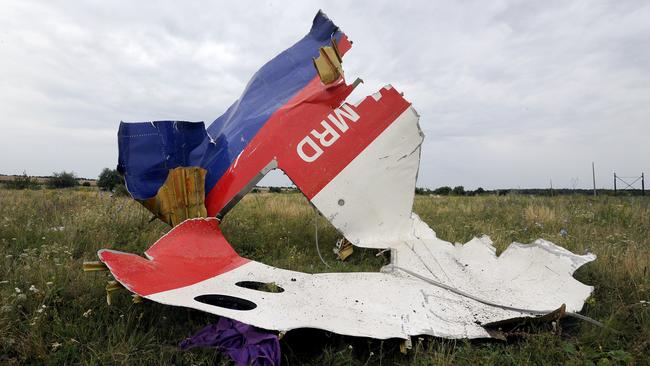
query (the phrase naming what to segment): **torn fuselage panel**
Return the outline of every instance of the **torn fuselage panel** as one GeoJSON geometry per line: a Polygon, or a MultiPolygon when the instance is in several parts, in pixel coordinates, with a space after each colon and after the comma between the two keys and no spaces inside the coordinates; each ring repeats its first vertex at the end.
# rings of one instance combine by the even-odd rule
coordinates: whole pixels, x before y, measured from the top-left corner
{"type": "MultiPolygon", "coordinates": [[[[338,78],[324,85],[315,67],[313,59],[323,52],[329,55],[336,50],[333,56],[339,61],[352,46],[344,33],[320,10],[315,17],[309,32],[295,44],[282,52],[264,65],[254,74],[240,97],[225,112],[206,128],[202,122],[196,123],[173,121],[164,121],[129,123],[121,123],[118,135],[119,149],[118,170],[124,174],[128,190],[135,199],[144,200],[154,197],[167,177],[168,171],[177,167],[200,167],[206,169],[205,193],[210,194],[216,183],[223,180],[242,184],[232,188],[233,194],[224,200],[215,199],[215,193],[206,199],[208,213],[214,217],[236,193],[241,191],[248,181],[235,180],[225,174],[234,166],[237,159],[266,125],[283,118],[287,112],[308,103],[320,105],[325,114],[331,108],[339,106],[353,88],[345,84],[341,71],[338,78]]],[[[267,159],[256,172],[269,162],[267,159]]],[[[223,182],[220,189],[229,183],[223,182]]],[[[264,144],[261,148],[270,148],[264,144]]]]}
{"type": "MultiPolygon", "coordinates": [[[[309,274],[276,268],[239,257],[226,242],[221,233],[216,219],[191,219],[174,228],[148,251],[149,260],[130,254],[101,250],[98,255],[123,285],[140,296],[165,304],[188,307],[223,316],[263,328],[283,331],[305,327],[323,329],[341,334],[379,338],[407,338],[412,335],[425,334],[449,338],[466,338],[489,337],[489,333],[480,325],[532,314],[490,306],[430,284],[417,278],[396,272],[374,273],[335,273],[309,274]],[[241,282],[273,283],[283,291],[271,292],[240,286],[241,282]],[[198,238],[200,253],[186,250],[198,238]]],[[[563,304],[556,299],[533,295],[537,308],[557,309],[563,304]]],[[[545,284],[537,285],[522,281],[530,287],[522,296],[539,294],[545,284]]],[[[519,304],[510,297],[495,299],[513,305],[519,304]]],[[[558,274],[570,277],[570,270],[558,274]]],[[[520,255],[531,249],[521,247],[520,255]]]]}
{"type": "Polygon", "coordinates": [[[388,86],[379,91],[380,98],[368,97],[356,105],[346,103],[335,108],[322,103],[303,103],[285,111],[282,117],[268,122],[237,159],[237,164],[233,164],[209,194],[206,203],[209,215],[218,212],[226,203],[271,160],[276,160],[280,168],[309,200],[324,187],[379,136],[390,125],[411,106],[395,88],[388,86]]]}
{"type": "Polygon", "coordinates": [[[252,79],[241,98],[208,128],[209,135],[193,126],[175,122],[135,125],[120,143],[128,186],[151,189],[148,181],[159,181],[162,173],[177,166],[198,166],[206,168],[207,215],[221,217],[266,171],[278,165],[315,206],[354,245],[371,248],[391,248],[391,263],[379,273],[341,273],[309,274],[275,268],[239,257],[222,236],[216,219],[188,220],[176,227],[146,252],[149,259],[112,251],[98,253],[119,282],[137,294],[162,303],[199,309],[268,329],[285,330],[304,327],[319,328],[350,335],[384,338],[426,334],[450,338],[490,337],[483,324],[553,311],[565,304],[567,311],[579,311],[592,289],[571,277],[576,268],[596,258],[592,255],[579,256],[541,239],[530,245],[513,244],[498,258],[488,238],[475,239],[464,245],[454,245],[437,238],[434,232],[411,211],[423,135],[418,125],[419,116],[403,96],[389,85],[356,105],[343,102],[354,88],[341,78],[325,81],[319,69],[301,73],[318,49],[322,56],[327,37],[334,38],[342,56],[350,47],[346,37],[320,12],[308,36],[266,65],[252,79]],[[276,292],[261,291],[241,283],[275,284],[284,291],[276,292]],[[137,152],[148,158],[141,162],[129,153],[137,152]]]}
{"type": "MultiPolygon", "coordinates": [[[[426,334],[450,338],[491,337],[482,324],[551,312],[565,304],[568,311],[579,311],[592,289],[571,277],[576,268],[594,259],[594,255],[578,256],[548,242],[539,241],[530,245],[513,244],[498,258],[488,238],[475,239],[464,245],[453,245],[437,238],[434,232],[411,211],[422,136],[418,123],[419,116],[394,88],[388,87],[350,108],[358,118],[346,121],[348,128],[315,162],[304,161],[294,149],[254,149],[238,158],[231,172],[232,179],[259,175],[260,163],[274,159],[303,192],[311,192],[310,200],[355,246],[392,248],[391,263],[380,273],[342,273],[308,274],[280,269],[239,257],[226,242],[213,219],[187,221],[171,231],[145,253],[151,260],[132,255],[105,251],[99,255],[122,284],[143,297],[166,304],[189,307],[228,317],[263,328],[283,331],[303,327],[320,328],[347,335],[387,338],[426,334]],[[284,291],[271,293],[236,285],[244,282],[274,283],[284,291]]],[[[331,109],[287,135],[268,135],[272,142],[294,144],[335,113],[331,109]]],[[[242,185],[235,181],[231,187],[242,185]]]]}

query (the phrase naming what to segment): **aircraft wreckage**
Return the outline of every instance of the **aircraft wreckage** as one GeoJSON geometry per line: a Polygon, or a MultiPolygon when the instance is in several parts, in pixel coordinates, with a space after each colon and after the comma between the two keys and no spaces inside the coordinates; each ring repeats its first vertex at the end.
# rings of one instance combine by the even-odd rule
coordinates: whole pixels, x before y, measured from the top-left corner
{"type": "Polygon", "coordinates": [[[463,245],[441,240],[412,210],[423,137],[417,112],[398,90],[388,84],[356,104],[345,101],[359,81],[347,85],[343,74],[342,59],[353,43],[320,11],[306,36],[263,66],[252,78],[240,98],[206,129],[202,122],[164,121],[120,124],[119,134],[119,170],[124,174],[130,194],[173,228],[145,252],[146,257],[110,250],[99,250],[99,257],[120,284],[141,297],[164,304],[197,309],[269,330],[286,331],[302,327],[317,328],[345,335],[383,339],[427,335],[449,338],[492,337],[484,326],[515,318],[541,316],[552,312],[566,314],[580,311],[593,288],[575,280],[571,274],[584,264],[596,259],[594,254],[578,255],[543,239],[530,244],[512,243],[498,258],[489,237],[476,238],[463,245]],[[218,227],[230,209],[271,169],[281,169],[316,208],[356,247],[390,249],[391,263],[375,273],[333,273],[309,274],[277,268],[239,256],[218,227]],[[274,284],[278,289],[270,293],[262,289],[264,284],[274,284]]]}

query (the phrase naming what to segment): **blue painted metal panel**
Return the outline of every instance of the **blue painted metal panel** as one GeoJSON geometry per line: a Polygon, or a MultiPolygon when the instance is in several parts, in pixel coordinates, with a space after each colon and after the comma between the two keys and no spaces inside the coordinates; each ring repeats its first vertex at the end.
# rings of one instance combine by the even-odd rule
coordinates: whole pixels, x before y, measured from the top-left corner
{"type": "Polygon", "coordinates": [[[206,194],[211,190],[231,164],[273,114],[317,76],[312,59],[318,56],[320,47],[328,45],[333,37],[338,41],[343,35],[335,24],[320,10],[314,19],[310,32],[298,42],[274,58],[257,71],[249,82],[240,98],[209,126],[206,132],[203,122],[194,123],[190,122],[164,121],[132,123],[121,123],[118,135],[119,151],[118,168],[125,176],[127,187],[135,199],[144,199],[153,197],[164,182],[170,169],[180,166],[199,166],[205,168],[208,172],[206,176],[206,194]]]}

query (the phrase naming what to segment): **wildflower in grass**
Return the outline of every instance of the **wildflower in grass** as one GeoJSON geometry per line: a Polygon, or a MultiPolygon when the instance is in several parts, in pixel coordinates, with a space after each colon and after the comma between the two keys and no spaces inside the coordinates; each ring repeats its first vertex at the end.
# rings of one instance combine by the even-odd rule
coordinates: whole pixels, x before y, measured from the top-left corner
{"type": "Polygon", "coordinates": [[[29,289],[29,291],[34,292],[32,293],[37,293],[40,291],[33,285],[31,285],[29,289]]]}
{"type": "Polygon", "coordinates": [[[58,342],[54,342],[53,344],[52,342],[51,348],[52,346],[52,351],[54,352],[59,349],[62,345],[62,344],[58,342]]]}
{"type": "Polygon", "coordinates": [[[19,288],[17,286],[15,289],[15,292],[19,294],[20,293],[23,291],[19,288]]]}
{"type": "Polygon", "coordinates": [[[14,256],[10,254],[7,255],[5,255],[5,258],[11,258],[14,256]]]}
{"type": "Polygon", "coordinates": [[[81,315],[83,315],[83,317],[88,318],[92,313],[92,309],[89,309],[81,315]]]}

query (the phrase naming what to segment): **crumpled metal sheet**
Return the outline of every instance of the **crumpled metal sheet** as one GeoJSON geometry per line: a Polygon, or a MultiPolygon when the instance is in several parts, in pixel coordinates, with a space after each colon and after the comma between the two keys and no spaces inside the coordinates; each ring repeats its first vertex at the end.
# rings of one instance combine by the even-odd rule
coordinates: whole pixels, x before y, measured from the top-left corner
{"type": "MultiPolygon", "coordinates": [[[[123,285],[141,296],[164,304],[189,307],[224,316],[266,329],[285,330],[305,327],[325,329],[341,334],[379,338],[406,338],[412,335],[425,334],[450,338],[491,337],[482,325],[512,318],[531,316],[530,312],[512,310],[487,304],[422,280],[427,278],[490,302],[508,307],[551,312],[565,303],[568,311],[579,311],[593,289],[573,279],[572,274],[580,266],[596,258],[592,255],[579,256],[542,239],[527,245],[514,243],[498,258],[488,237],[477,238],[464,245],[455,245],[437,238],[434,232],[411,211],[423,135],[418,126],[418,114],[409,106],[396,102],[404,99],[389,86],[351,108],[359,115],[357,127],[365,123],[373,128],[352,130],[353,142],[365,146],[331,178],[304,180],[307,185],[324,184],[310,200],[354,245],[373,248],[390,248],[392,263],[379,273],[340,273],[308,274],[276,268],[239,257],[220,233],[216,219],[189,220],[175,228],[147,251],[148,260],[135,255],[101,250],[100,258],[123,285]],[[236,285],[247,281],[276,284],[285,291],[270,293],[236,285]],[[386,124],[365,120],[365,112],[382,109],[382,116],[394,116],[386,124]]],[[[323,168],[336,168],[341,156],[323,154],[323,168]]],[[[301,182],[296,185],[303,191],[310,191],[301,182]]]]}
{"type": "Polygon", "coordinates": [[[325,84],[331,84],[343,76],[342,62],[342,58],[338,49],[337,42],[333,39],[330,46],[320,47],[318,57],[313,59],[315,67],[318,73],[320,80],[325,84]]]}
{"type": "MultiPolygon", "coordinates": [[[[193,219],[182,223],[155,244],[159,256],[153,256],[150,261],[136,255],[104,250],[99,253],[100,258],[122,284],[130,290],[146,298],[163,304],[188,307],[227,317],[262,328],[283,331],[299,328],[317,328],[347,335],[377,338],[407,338],[413,335],[426,334],[449,338],[468,338],[491,337],[481,325],[512,318],[526,317],[532,314],[489,306],[430,284],[400,271],[392,270],[379,273],[335,273],[309,274],[276,268],[236,256],[222,235],[216,219],[193,219]],[[193,241],[195,233],[199,233],[206,244],[201,252],[202,261],[209,262],[212,257],[219,266],[197,266],[197,255],[186,250],[193,241]],[[269,292],[241,286],[243,282],[272,283],[282,292],[269,292]],[[173,262],[165,261],[162,257],[173,258],[173,262]]],[[[547,242],[540,241],[530,245],[513,245],[498,259],[487,239],[474,239],[464,246],[444,245],[454,253],[459,272],[464,267],[471,267],[471,274],[447,273],[461,276],[452,283],[463,290],[504,305],[552,311],[566,302],[568,310],[577,311],[592,289],[580,283],[571,276],[576,267],[591,260],[594,256],[575,256],[547,242]]]]}
{"type": "MultiPolygon", "coordinates": [[[[154,197],[166,179],[169,170],[178,167],[200,167],[206,169],[205,191],[208,195],[219,180],[229,179],[225,174],[255,137],[259,135],[262,128],[275,121],[286,118],[288,112],[305,101],[322,103],[328,106],[338,106],[351,90],[343,81],[340,63],[334,65],[334,70],[324,70],[327,83],[322,83],[313,61],[323,53],[332,57],[332,61],[339,60],[352,47],[346,36],[323,12],[319,11],[313,20],[311,29],[303,38],[261,67],[253,76],[240,97],[219,117],[206,128],[203,122],[161,121],[130,123],[121,123],[118,133],[119,156],[117,169],[124,174],[127,188],[135,199],[142,200],[154,197]]],[[[212,216],[223,207],[213,208],[207,206],[212,216]]]]}
{"type": "MultiPolygon", "coordinates": [[[[193,219],[180,224],[146,251],[147,259],[136,255],[104,250],[98,254],[119,282],[140,296],[165,304],[194,308],[267,329],[286,330],[305,327],[325,329],[341,334],[379,338],[402,338],[422,334],[451,338],[491,337],[482,325],[510,319],[552,312],[566,304],[566,311],[578,312],[593,289],[573,278],[574,270],[596,258],[593,254],[577,255],[542,239],[530,244],[513,243],[499,257],[488,237],[476,238],[463,245],[450,243],[440,239],[412,210],[423,135],[418,125],[419,115],[399,92],[389,85],[356,104],[342,103],[352,89],[342,78],[327,86],[314,73],[312,81],[272,114],[240,151],[206,195],[207,215],[221,217],[251,185],[271,168],[282,169],[317,209],[355,246],[370,248],[391,248],[391,264],[376,273],[337,273],[309,274],[276,268],[241,257],[233,250],[221,233],[217,219],[193,219]],[[278,286],[284,291],[270,292],[260,290],[265,284],[278,286]]],[[[184,135],[171,132],[175,141],[182,141],[184,135]]]]}
{"type": "Polygon", "coordinates": [[[160,187],[156,196],[146,200],[142,200],[141,203],[160,220],[174,226],[189,218],[201,217],[205,217],[207,213],[204,202],[205,198],[204,184],[205,180],[206,170],[198,167],[178,167],[173,169],[169,170],[168,176],[164,184],[160,187]]]}

